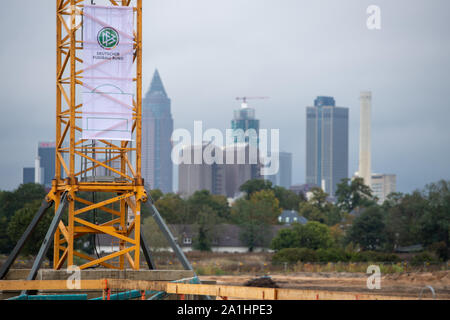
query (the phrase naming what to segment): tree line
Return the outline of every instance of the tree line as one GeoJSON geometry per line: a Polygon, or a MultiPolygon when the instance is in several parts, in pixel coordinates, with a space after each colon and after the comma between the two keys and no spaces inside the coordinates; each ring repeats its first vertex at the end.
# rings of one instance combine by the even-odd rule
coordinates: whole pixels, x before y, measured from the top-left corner
{"type": "MultiPolygon", "coordinates": [[[[271,238],[266,236],[271,232],[271,227],[277,223],[283,208],[290,209],[298,208],[299,203],[305,200],[302,196],[297,195],[293,192],[277,186],[273,187],[271,182],[263,180],[250,180],[239,188],[245,195],[231,204],[225,196],[213,195],[208,191],[204,190],[198,191],[188,198],[184,198],[177,194],[172,193],[164,194],[158,190],[151,190],[151,196],[158,210],[168,224],[190,225],[194,227],[196,236],[193,240],[193,247],[197,250],[210,251],[215,238],[219,232],[221,224],[230,224],[239,225],[241,230],[240,239],[251,251],[257,246],[269,247],[271,238]]],[[[153,242],[158,241],[158,231],[153,221],[149,218],[144,220],[144,227],[150,230],[149,236],[153,242]]]]}
{"type": "MultiPolygon", "coordinates": [[[[443,180],[426,186],[423,190],[417,190],[409,194],[395,193],[389,195],[384,203],[380,204],[369,187],[364,184],[361,178],[343,180],[337,187],[334,202],[321,188],[312,188],[308,194],[298,194],[264,180],[250,180],[239,188],[245,194],[230,205],[224,196],[211,195],[208,191],[198,191],[186,200],[175,194],[165,194],[155,190],[155,205],[169,224],[196,224],[198,237],[193,241],[194,249],[203,250],[210,250],[212,241],[217,232],[217,225],[224,223],[236,224],[241,227],[241,240],[252,251],[256,246],[269,247],[277,252],[285,249],[300,248],[312,250],[322,250],[322,256],[347,256],[346,260],[355,259],[367,260],[367,255],[354,256],[355,252],[375,252],[394,253],[398,247],[405,247],[419,244],[439,259],[447,261],[449,253],[450,201],[450,181],[443,180]],[[294,224],[289,228],[281,229],[273,239],[269,236],[271,227],[278,224],[278,218],[283,210],[296,210],[309,221],[306,225],[294,224]]],[[[387,261],[394,259],[392,255],[387,255],[383,257],[387,261]]],[[[378,260],[384,256],[373,254],[378,260]]]]}
{"type": "MultiPolygon", "coordinates": [[[[335,196],[335,201],[331,202],[329,196],[319,188],[314,188],[307,194],[298,194],[264,180],[250,180],[240,187],[243,195],[231,204],[225,196],[214,195],[205,190],[198,191],[188,198],[172,193],[163,194],[160,190],[152,190],[149,195],[167,224],[179,224],[195,226],[197,236],[193,241],[194,249],[207,251],[211,249],[220,224],[232,224],[240,226],[240,240],[252,251],[256,246],[269,247],[281,255],[288,251],[295,256],[310,255],[312,251],[321,253],[320,257],[344,256],[356,252],[378,252],[393,253],[397,247],[420,244],[428,251],[443,261],[448,260],[449,250],[450,206],[450,181],[441,181],[427,185],[423,190],[418,190],[408,194],[392,193],[383,204],[378,204],[369,187],[365,186],[361,178],[343,180],[338,186],[335,196]],[[290,227],[281,229],[274,237],[269,236],[273,226],[279,224],[278,218],[283,210],[296,210],[309,221],[306,225],[294,224],[290,227]]],[[[0,191],[0,253],[8,254],[24,231],[39,207],[46,193],[42,185],[26,184],[13,191],[0,191]]],[[[36,254],[50,222],[54,211],[48,211],[23,253],[36,254]]],[[[152,221],[149,210],[144,206],[142,212],[144,220],[144,229],[149,235],[151,244],[158,242],[156,225],[152,221]]],[[[86,218],[98,223],[102,223],[102,212],[94,214],[86,213],[86,218]]],[[[97,194],[95,199],[91,199],[92,195],[80,195],[93,202],[102,200],[106,195],[97,194]]],[[[93,250],[92,245],[84,249],[88,252],[93,250]]]]}
{"type": "Polygon", "coordinates": [[[306,225],[294,225],[291,229],[281,230],[271,243],[271,248],[278,252],[274,260],[299,261],[367,261],[370,252],[372,261],[394,261],[399,259],[395,255],[389,254],[394,252],[400,247],[406,247],[414,245],[421,245],[426,252],[420,257],[427,260],[447,261],[449,256],[450,206],[450,181],[441,181],[427,185],[423,190],[416,190],[410,194],[394,193],[390,194],[382,204],[378,204],[369,187],[365,186],[362,179],[357,178],[353,180],[344,180],[338,186],[336,194],[336,203],[331,203],[326,200],[327,195],[320,189],[313,189],[309,200],[300,204],[299,212],[310,220],[306,225]]]}

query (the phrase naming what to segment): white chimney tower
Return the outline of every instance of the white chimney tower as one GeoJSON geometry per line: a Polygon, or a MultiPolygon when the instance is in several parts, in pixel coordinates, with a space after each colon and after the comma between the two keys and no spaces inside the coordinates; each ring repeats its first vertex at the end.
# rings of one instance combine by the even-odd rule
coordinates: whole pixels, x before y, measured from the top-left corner
{"type": "Polygon", "coordinates": [[[359,157],[359,167],[358,176],[364,179],[365,185],[371,187],[371,116],[372,92],[361,92],[360,99],[361,104],[360,115],[360,134],[359,157]]]}
{"type": "Polygon", "coordinates": [[[41,171],[40,158],[38,155],[35,159],[35,183],[38,184],[42,184],[41,175],[41,171]]]}

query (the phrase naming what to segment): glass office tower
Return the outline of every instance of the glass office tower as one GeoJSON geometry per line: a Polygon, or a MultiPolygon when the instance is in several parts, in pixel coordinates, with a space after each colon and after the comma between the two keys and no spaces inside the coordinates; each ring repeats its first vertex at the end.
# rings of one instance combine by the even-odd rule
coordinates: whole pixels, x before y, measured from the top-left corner
{"type": "Polygon", "coordinates": [[[336,107],[334,98],[321,96],[316,99],[313,107],[307,107],[306,158],[306,183],[321,186],[324,191],[333,197],[336,190],[336,186],[343,179],[348,178],[348,156],[349,124],[349,108],[336,107]]]}

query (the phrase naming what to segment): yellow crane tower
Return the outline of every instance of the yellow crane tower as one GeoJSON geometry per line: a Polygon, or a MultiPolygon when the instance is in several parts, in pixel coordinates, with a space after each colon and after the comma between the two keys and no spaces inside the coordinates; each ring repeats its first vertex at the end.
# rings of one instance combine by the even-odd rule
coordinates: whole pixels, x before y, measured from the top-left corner
{"type": "MultiPolygon", "coordinates": [[[[54,269],[60,269],[66,261],[68,266],[74,265],[74,256],[86,261],[78,267],[82,270],[99,264],[107,268],[116,268],[123,269],[126,261],[132,269],[140,270],[140,215],[142,202],[148,200],[141,174],[142,82],[142,0],[137,0],[134,9],[136,16],[134,47],[136,89],[133,114],[133,131],[136,143],[134,148],[130,142],[97,140],[95,144],[88,144],[89,141],[81,139],[77,132],[81,132],[81,126],[76,123],[80,121],[82,103],[78,101],[77,90],[83,83],[83,71],[79,68],[82,62],[80,53],[83,48],[82,32],[83,20],[76,17],[83,15],[83,0],[57,0],[57,76],[56,87],[57,91],[56,108],[56,167],[52,190],[48,196],[48,200],[53,200],[57,212],[63,193],[67,194],[68,219],[66,224],[60,221],[54,236],[54,269]],[[74,246],[75,240],[90,234],[107,234],[118,241],[120,250],[104,257],[90,257],[76,250],[74,246]],[[112,181],[82,180],[82,175],[101,167],[121,178],[112,181]],[[110,214],[111,219],[101,224],[95,224],[79,217],[82,213],[93,212],[95,209],[110,214]],[[78,196],[79,192],[92,192],[107,195],[107,199],[99,203],[94,203],[78,196]],[[115,266],[107,262],[119,256],[119,265],[115,266]],[[134,221],[128,225],[128,215],[134,216],[134,221]],[[88,164],[82,170],[80,165],[83,161],[88,164]],[[98,155],[102,156],[100,160],[95,159],[98,155]],[[119,166],[112,166],[116,162],[119,166]]],[[[130,6],[131,0],[114,1],[110,0],[112,6],[130,6]]]]}
{"type": "MultiPolygon", "coordinates": [[[[82,132],[83,103],[80,97],[81,88],[86,80],[86,72],[83,68],[83,50],[85,43],[83,36],[83,22],[88,17],[84,12],[85,4],[96,5],[93,1],[73,0],[56,0],[56,31],[57,35],[56,52],[56,166],[52,188],[35,217],[0,271],[0,279],[4,278],[31,233],[48,208],[54,204],[55,216],[27,280],[33,280],[53,240],[53,269],[58,270],[64,267],[78,266],[81,270],[97,266],[104,268],[119,269],[131,268],[139,271],[141,248],[150,270],[155,268],[149,249],[141,231],[141,207],[145,202],[149,207],[153,216],[186,270],[192,268],[156,209],[149,199],[141,173],[142,97],[142,0],[103,0],[107,5],[102,8],[132,7],[134,30],[128,44],[132,46],[133,88],[131,141],[120,141],[99,139],[95,140],[83,139],[82,132]],[[94,236],[107,235],[115,244],[113,252],[104,256],[97,255],[91,256],[84,253],[77,246],[82,240],[94,236]],[[102,221],[97,221],[91,217],[102,214],[102,221]],[[103,170],[100,176],[96,175],[97,170],[103,170]],[[86,193],[99,196],[86,197],[86,193]]],[[[121,35],[120,31],[114,34],[108,33],[101,33],[108,50],[121,35]]],[[[91,15],[90,19],[99,20],[91,15]]]]}

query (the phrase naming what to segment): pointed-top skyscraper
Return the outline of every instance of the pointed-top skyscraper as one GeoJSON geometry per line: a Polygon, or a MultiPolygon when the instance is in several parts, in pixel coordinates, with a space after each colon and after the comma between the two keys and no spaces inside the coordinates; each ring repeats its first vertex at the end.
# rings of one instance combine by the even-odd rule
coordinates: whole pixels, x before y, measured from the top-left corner
{"type": "Polygon", "coordinates": [[[146,99],[147,98],[156,94],[163,96],[167,99],[168,99],[168,97],[165,89],[163,84],[158,70],[156,69],[152,80],[150,88],[146,95],[146,99]]]}
{"type": "Polygon", "coordinates": [[[152,189],[159,189],[165,193],[173,192],[173,166],[171,156],[172,146],[171,141],[171,137],[173,130],[173,120],[171,112],[171,101],[166,92],[158,70],[156,70],[150,87],[143,100],[143,109],[142,160],[142,173],[146,183],[150,185],[152,189]]]}

